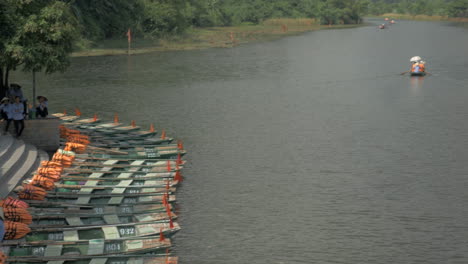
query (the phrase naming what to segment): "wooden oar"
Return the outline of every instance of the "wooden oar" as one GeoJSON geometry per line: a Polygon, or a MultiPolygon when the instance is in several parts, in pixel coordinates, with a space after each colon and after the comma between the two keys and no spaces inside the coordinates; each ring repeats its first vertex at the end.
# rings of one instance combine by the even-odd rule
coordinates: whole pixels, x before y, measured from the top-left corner
{"type": "Polygon", "coordinates": [[[410,72],[411,71],[406,71],[404,72],[403,72],[399,75],[403,75],[410,72]]]}

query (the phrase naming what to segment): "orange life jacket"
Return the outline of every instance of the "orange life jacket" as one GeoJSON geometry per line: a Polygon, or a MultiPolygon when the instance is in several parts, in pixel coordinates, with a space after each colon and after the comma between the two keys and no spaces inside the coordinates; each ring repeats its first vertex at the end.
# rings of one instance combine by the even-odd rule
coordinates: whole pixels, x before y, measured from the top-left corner
{"type": "Polygon", "coordinates": [[[10,196],[9,195],[6,199],[2,200],[0,200],[0,206],[4,208],[10,207],[17,208],[28,208],[29,206],[26,202],[16,199],[15,199],[10,196]]]}
{"type": "Polygon", "coordinates": [[[30,229],[26,224],[17,222],[8,221],[4,221],[5,228],[5,232],[4,239],[8,240],[13,239],[18,239],[23,237],[28,234],[31,230],[30,229]]]}
{"type": "Polygon", "coordinates": [[[0,252],[0,264],[4,264],[6,262],[7,256],[2,252],[0,252]]]}
{"type": "Polygon", "coordinates": [[[28,211],[26,209],[22,208],[14,208],[10,207],[8,208],[4,208],[3,211],[3,215],[5,219],[6,220],[14,222],[20,222],[26,224],[31,224],[32,222],[32,217],[28,211]]]}
{"type": "Polygon", "coordinates": [[[425,72],[425,64],[421,63],[419,63],[419,67],[421,72],[425,72]]]}

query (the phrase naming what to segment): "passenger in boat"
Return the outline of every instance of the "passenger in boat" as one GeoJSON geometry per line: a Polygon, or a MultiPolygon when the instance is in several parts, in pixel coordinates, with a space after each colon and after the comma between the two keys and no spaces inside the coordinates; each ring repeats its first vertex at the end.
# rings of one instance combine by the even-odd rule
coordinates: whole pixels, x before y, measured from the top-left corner
{"type": "Polygon", "coordinates": [[[421,72],[425,72],[425,61],[422,61],[422,59],[419,63],[419,69],[421,72]]]}
{"type": "Polygon", "coordinates": [[[42,96],[38,96],[37,99],[39,103],[37,107],[36,108],[36,118],[43,118],[47,117],[48,113],[48,107],[47,109],[48,103],[48,101],[46,97],[42,96]]]}
{"type": "MultiPolygon", "coordinates": [[[[20,101],[20,97],[16,96],[15,99],[15,103],[9,106],[10,118],[13,119],[16,135],[16,137],[22,136],[21,135],[24,129],[24,106],[22,102],[20,101]]],[[[9,121],[7,124],[6,131],[8,130],[9,121]]]]}
{"type": "Polygon", "coordinates": [[[420,71],[419,62],[413,62],[411,69],[411,72],[416,73],[420,71]]]}

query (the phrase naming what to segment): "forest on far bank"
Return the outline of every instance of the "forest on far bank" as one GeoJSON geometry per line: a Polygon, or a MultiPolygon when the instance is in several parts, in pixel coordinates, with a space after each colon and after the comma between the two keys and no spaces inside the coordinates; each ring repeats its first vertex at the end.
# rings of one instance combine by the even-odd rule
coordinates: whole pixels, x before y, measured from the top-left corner
{"type": "Polygon", "coordinates": [[[167,37],[180,35],[192,28],[237,26],[242,25],[257,25],[269,19],[295,19],[306,18],[321,24],[329,25],[344,24],[358,24],[362,22],[362,17],[369,14],[378,15],[385,13],[394,13],[414,15],[433,15],[455,17],[468,17],[468,0],[0,0],[0,96],[3,95],[9,84],[9,73],[21,67],[25,71],[50,73],[65,70],[69,64],[69,56],[72,51],[90,48],[93,44],[106,39],[123,39],[131,28],[131,35],[143,39],[162,39],[167,37]]]}
{"type": "Polygon", "coordinates": [[[170,34],[179,34],[192,27],[232,26],[244,24],[257,24],[267,19],[274,18],[314,18],[322,24],[354,24],[362,22],[362,16],[370,14],[378,15],[385,13],[417,14],[459,16],[467,16],[467,10],[468,0],[344,0],[203,0],[71,0],[69,3],[73,13],[79,22],[81,35],[85,39],[95,40],[125,36],[126,28],[131,28],[134,34],[146,37],[159,37],[170,34]]]}

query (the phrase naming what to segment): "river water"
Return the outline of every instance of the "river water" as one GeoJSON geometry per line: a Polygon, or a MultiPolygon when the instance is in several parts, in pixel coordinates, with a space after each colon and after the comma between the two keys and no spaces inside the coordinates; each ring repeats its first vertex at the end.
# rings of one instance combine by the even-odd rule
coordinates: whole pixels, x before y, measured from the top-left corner
{"type": "MultiPolygon", "coordinates": [[[[186,179],[178,193],[180,221],[183,228],[174,239],[176,255],[180,256],[182,264],[228,264],[359,263],[363,264],[424,263],[468,263],[468,84],[468,30],[443,23],[400,21],[388,29],[379,31],[375,25],[351,29],[317,31],[269,42],[248,44],[233,48],[159,53],[131,56],[115,56],[74,59],[67,73],[38,77],[39,94],[48,96],[52,110],[80,108],[84,115],[97,114],[110,120],[116,111],[121,119],[147,125],[153,121],[158,129],[166,128],[168,135],[183,139],[189,163],[184,172],[186,179]],[[418,55],[427,60],[427,69],[432,75],[420,78],[398,75],[409,68],[409,58],[418,55]]],[[[30,77],[21,74],[14,77],[28,89],[30,77]]]]}

